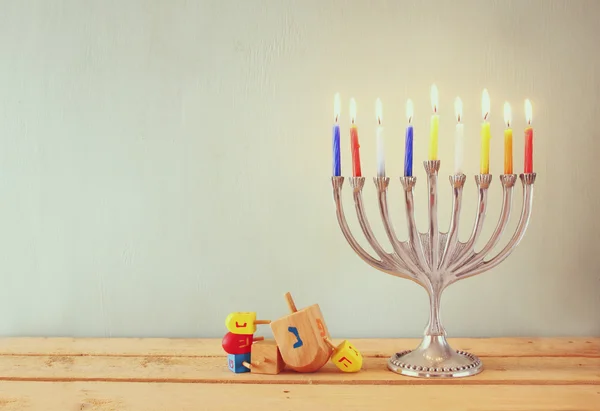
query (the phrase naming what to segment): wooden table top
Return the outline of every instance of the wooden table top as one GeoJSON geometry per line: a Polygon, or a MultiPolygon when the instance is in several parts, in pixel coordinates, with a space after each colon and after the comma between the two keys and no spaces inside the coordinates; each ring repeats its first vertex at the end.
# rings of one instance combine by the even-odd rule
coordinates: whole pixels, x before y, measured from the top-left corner
{"type": "Polygon", "coordinates": [[[414,348],[419,342],[415,339],[352,339],[365,357],[362,371],[355,374],[341,373],[330,363],[317,373],[301,374],[287,371],[279,375],[233,374],[227,368],[225,355],[218,339],[82,339],[60,338],[0,338],[0,410],[130,410],[134,411],[221,410],[408,410],[479,411],[530,410],[549,411],[600,410],[600,338],[542,338],[448,339],[453,348],[469,351],[483,359],[485,370],[480,374],[469,378],[441,380],[417,379],[398,375],[386,370],[386,359],[396,351],[414,348]]]}

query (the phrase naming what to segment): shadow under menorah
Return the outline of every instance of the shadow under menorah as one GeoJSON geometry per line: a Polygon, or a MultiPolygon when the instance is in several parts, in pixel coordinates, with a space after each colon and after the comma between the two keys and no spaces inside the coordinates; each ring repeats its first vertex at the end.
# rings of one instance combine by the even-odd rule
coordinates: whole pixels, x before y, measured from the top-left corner
{"type": "Polygon", "coordinates": [[[337,217],[342,232],[351,247],[366,263],[380,271],[396,276],[409,279],[424,287],[430,298],[430,317],[421,344],[414,350],[399,352],[388,360],[388,369],[401,374],[416,377],[462,377],[474,375],[482,371],[483,365],[479,358],[467,352],[453,350],[447,342],[445,330],[440,321],[440,301],[443,290],[455,282],[490,270],[506,259],[523,238],[529,222],[532,209],[533,191],[536,173],[520,174],[523,190],[523,203],[518,224],[508,243],[498,254],[486,260],[486,258],[502,238],[511,214],[513,189],[517,179],[517,174],[500,174],[503,194],[500,216],[495,229],[485,246],[479,251],[475,252],[475,244],[481,233],[486,213],[488,189],[492,181],[492,174],[475,175],[478,192],[478,206],[472,231],[466,243],[459,241],[458,234],[463,188],[467,177],[463,174],[456,174],[449,177],[453,194],[450,225],[447,232],[440,232],[438,227],[437,206],[437,182],[440,160],[424,161],[427,176],[428,194],[428,231],[423,233],[418,231],[415,223],[413,189],[416,183],[416,177],[400,177],[404,192],[408,238],[405,242],[399,240],[390,220],[387,201],[388,177],[375,177],[374,181],[377,189],[379,208],[385,231],[394,252],[386,252],[375,237],[365,214],[362,193],[365,177],[350,177],[350,181],[358,220],[363,233],[378,258],[372,256],[360,246],[349,229],[342,206],[341,195],[344,177],[337,176],[331,177],[337,217]]]}

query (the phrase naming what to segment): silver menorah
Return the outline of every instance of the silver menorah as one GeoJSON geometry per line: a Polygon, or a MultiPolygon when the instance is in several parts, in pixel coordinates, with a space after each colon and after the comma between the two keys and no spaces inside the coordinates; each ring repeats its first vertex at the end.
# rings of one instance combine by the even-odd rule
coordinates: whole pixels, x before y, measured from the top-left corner
{"type": "Polygon", "coordinates": [[[509,242],[499,253],[489,259],[485,259],[498,243],[504,232],[511,214],[513,189],[517,178],[517,174],[504,174],[499,176],[504,192],[499,220],[494,231],[486,245],[479,251],[475,252],[475,245],[481,233],[486,214],[488,190],[493,176],[489,174],[474,175],[478,190],[478,206],[472,231],[468,240],[464,243],[458,240],[458,231],[463,189],[466,179],[464,174],[451,175],[449,179],[453,194],[450,225],[447,232],[439,232],[437,210],[437,182],[440,160],[424,161],[427,176],[429,220],[428,231],[424,233],[418,231],[415,222],[413,192],[417,177],[399,177],[404,189],[408,235],[407,241],[400,241],[390,220],[387,201],[388,177],[375,177],[374,181],[377,189],[379,208],[385,231],[394,253],[386,252],[375,237],[365,214],[362,193],[365,177],[351,177],[350,182],[359,223],[364,235],[378,257],[371,256],[355,239],[348,226],[342,205],[341,195],[344,177],[332,176],[333,191],[338,221],[343,234],[354,251],[369,265],[383,272],[399,277],[410,279],[425,288],[430,298],[430,317],[421,344],[414,350],[398,352],[388,360],[388,369],[401,374],[416,377],[461,377],[474,375],[482,371],[483,365],[479,358],[467,352],[452,350],[446,339],[446,333],[440,318],[440,301],[443,290],[455,282],[487,271],[504,261],[522,239],[529,223],[532,208],[533,190],[536,173],[528,173],[519,175],[523,185],[523,204],[518,225],[509,242]]]}

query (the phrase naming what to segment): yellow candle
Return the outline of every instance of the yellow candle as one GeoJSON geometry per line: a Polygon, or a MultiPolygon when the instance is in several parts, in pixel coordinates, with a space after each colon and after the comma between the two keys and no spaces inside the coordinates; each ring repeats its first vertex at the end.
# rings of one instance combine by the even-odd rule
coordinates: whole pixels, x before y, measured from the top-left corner
{"type": "Polygon", "coordinates": [[[481,153],[480,174],[489,174],[489,161],[490,141],[491,137],[490,130],[490,125],[488,121],[490,109],[490,100],[489,95],[487,89],[484,89],[482,97],[482,111],[483,121],[481,131],[481,153]]]}
{"type": "Polygon", "coordinates": [[[504,174],[513,174],[513,147],[512,149],[513,142],[512,129],[510,128],[512,120],[511,109],[509,103],[505,101],[504,110],[504,119],[507,126],[504,132],[504,174]]]}
{"type": "Polygon", "coordinates": [[[438,103],[438,92],[437,88],[434,83],[431,88],[431,101],[433,112],[431,119],[430,128],[429,155],[429,160],[437,160],[438,148],[438,139],[439,121],[439,117],[437,113],[438,103]]]}

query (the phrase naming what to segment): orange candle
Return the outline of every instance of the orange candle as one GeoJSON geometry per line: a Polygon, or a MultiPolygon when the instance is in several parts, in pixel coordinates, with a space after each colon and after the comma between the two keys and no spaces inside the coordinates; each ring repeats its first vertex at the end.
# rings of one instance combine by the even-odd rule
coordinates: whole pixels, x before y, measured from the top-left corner
{"type": "Polygon", "coordinates": [[[356,103],[353,97],[350,101],[350,107],[351,125],[350,129],[351,147],[353,175],[353,177],[362,177],[361,169],[360,158],[358,135],[357,128],[355,123],[356,119],[356,103]]]}
{"type": "Polygon", "coordinates": [[[532,116],[532,107],[531,103],[528,98],[525,102],[526,119],[528,127],[525,130],[525,156],[524,173],[533,173],[533,130],[531,126],[532,116]]]}

